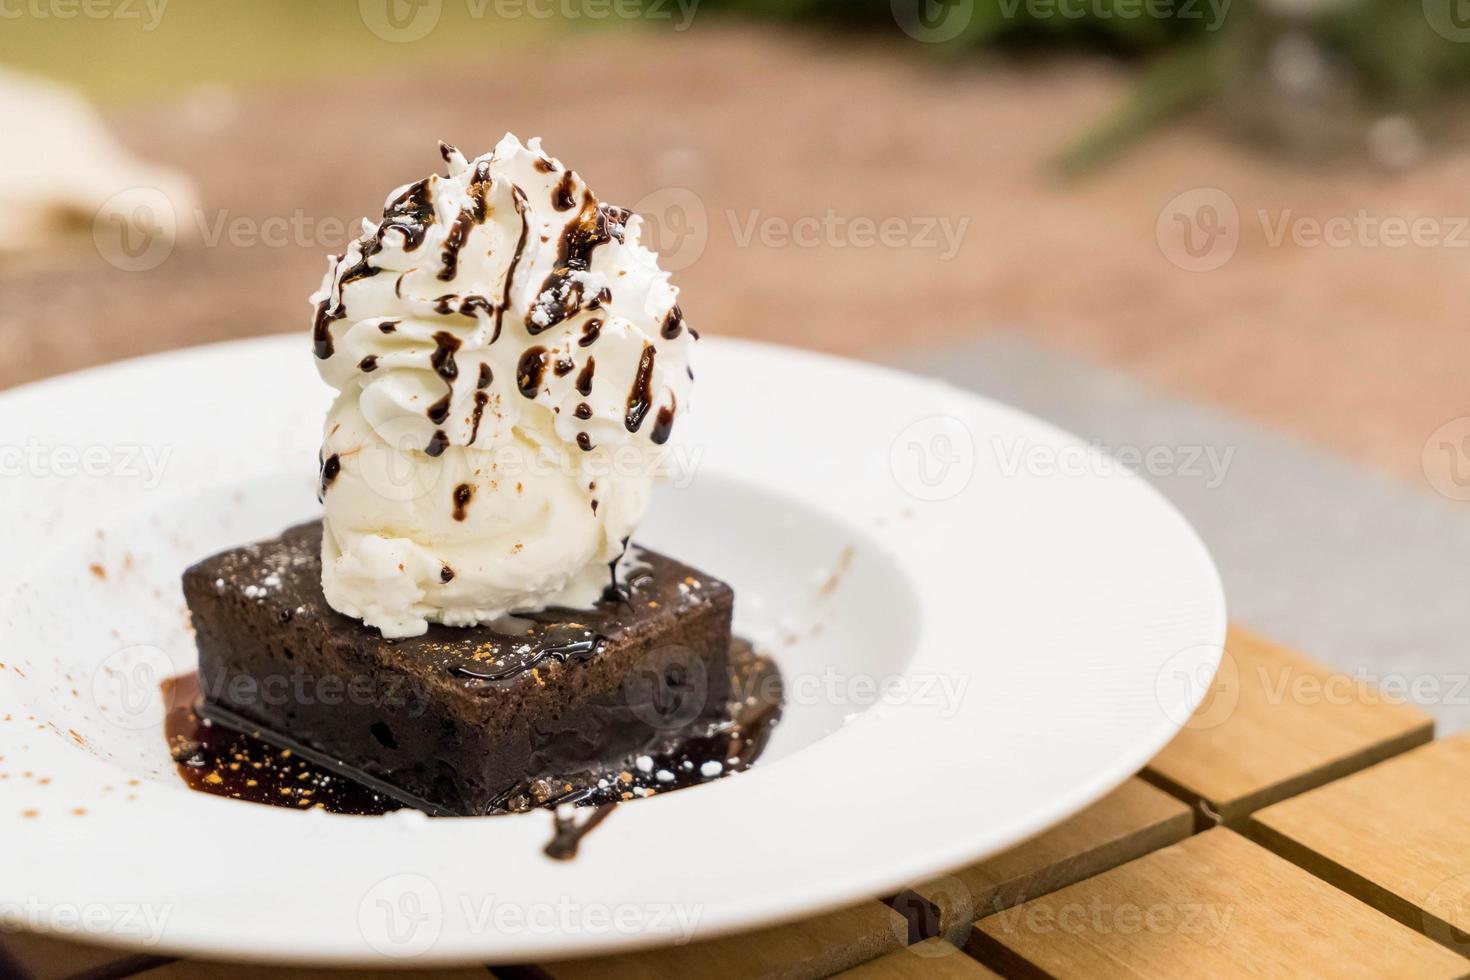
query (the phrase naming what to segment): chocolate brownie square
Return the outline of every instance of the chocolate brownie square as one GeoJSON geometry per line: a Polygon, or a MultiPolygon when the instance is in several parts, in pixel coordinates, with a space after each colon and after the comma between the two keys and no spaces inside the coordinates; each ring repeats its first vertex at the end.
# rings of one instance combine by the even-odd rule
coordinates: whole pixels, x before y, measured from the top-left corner
{"type": "Polygon", "coordinates": [[[729,696],[732,592],[726,584],[664,556],[643,549],[621,589],[588,610],[546,610],[467,629],[432,625],[424,636],[392,640],[329,607],[321,591],[320,521],[292,528],[276,539],[224,552],[197,564],[184,574],[184,590],[198,639],[202,714],[294,751],[408,805],[443,815],[481,815],[556,801],[527,789],[545,777],[604,769],[723,711],[729,696]]]}

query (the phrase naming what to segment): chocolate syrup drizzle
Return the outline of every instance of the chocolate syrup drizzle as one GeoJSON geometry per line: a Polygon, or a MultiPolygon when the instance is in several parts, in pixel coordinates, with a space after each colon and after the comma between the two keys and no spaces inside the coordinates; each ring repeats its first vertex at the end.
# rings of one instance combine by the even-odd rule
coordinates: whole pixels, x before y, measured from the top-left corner
{"type": "Polygon", "coordinates": [[[552,193],[552,204],[557,211],[564,212],[572,210],[577,205],[573,193],[575,186],[576,174],[569,170],[564,172],[559,183],[552,193]]]}
{"type": "Polygon", "coordinates": [[[458,378],[458,369],[454,355],[462,346],[461,339],[446,331],[439,331],[432,335],[436,343],[436,347],[430,358],[431,368],[447,383],[451,384],[458,378]]]}
{"type": "Polygon", "coordinates": [[[461,522],[466,519],[468,506],[474,496],[475,488],[470,484],[458,484],[453,493],[453,519],[461,522]]]}
{"type": "Polygon", "coordinates": [[[594,357],[590,355],[575,381],[575,387],[578,393],[586,397],[591,395],[593,379],[596,365],[594,357]]]}
{"type": "Polygon", "coordinates": [[[629,432],[636,433],[640,428],[653,400],[651,387],[656,351],[652,344],[644,343],[637,372],[628,398],[625,419],[625,426],[629,432]]]}
{"type": "Polygon", "coordinates": [[[436,277],[442,281],[452,281],[457,275],[459,258],[459,254],[468,238],[471,229],[476,223],[475,213],[471,209],[462,208],[446,234],[441,257],[441,268],[436,277]]]}
{"type": "Polygon", "coordinates": [[[426,178],[410,185],[385,208],[383,221],[372,235],[359,239],[360,257],[357,262],[342,273],[339,279],[339,287],[344,287],[352,282],[377,275],[382,269],[371,264],[371,259],[383,250],[386,233],[395,229],[404,237],[404,251],[414,251],[423,243],[429,227],[436,221],[430,184],[434,178],[426,178]]]}
{"type": "Polygon", "coordinates": [[[494,303],[483,295],[475,294],[451,294],[440,295],[434,301],[434,311],[441,315],[452,315],[456,314],[474,318],[478,312],[493,313],[496,308],[494,303]]]}
{"type": "MultiPolygon", "coordinates": [[[[451,671],[457,677],[483,681],[504,681],[534,669],[550,659],[563,664],[583,662],[600,653],[607,641],[606,637],[592,630],[576,629],[559,642],[539,646],[533,657],[500,667],[476,662],[456,665],[451,671]]],[[[532,618],[528,615],[521,618],[532,618]]]]}
{"type": "Polygon", "coordinates": [[[330,296],[318,302],[314,318],[313,331],[314,354],[317,358],[324,360],[330,358],[334,352],[334,343],[330,328],[331,323],[346,317],[345,308],[339,303],[334,310],[330,308],[330,296]]]}
{"type": "Polygon", "coordinates": [[[555,812],[554,817],[554,836],[544,849],[544,853],[551,859],[565,861],[573,859],[577,854],[581,841],[616,809],[616,804],[606,804],[596,807],[579,822],[575,813],[555,812]]]}
{"type": "Polygon", "coordinates": [[[529,399],[534,399],[540,390],[547,364],[547,349],[538,345],[527,349],[520,359],[517,372],[517,386],[522,395],[529,399]]]}
{"type": "Polygon", "coordinates": [[[608,562],[609,576],[609,583],[604,589],[601,597],[603,602],[630,604],[636,582],[631,580],[626,584],[620,584],[618,577],[618,567],[627,553],[630,541],[630,536],[622,536],[620,546],[620,550],[617,556],[608,562]]]}
{"type": "Polygon", "coordinates": [[[489,399],[488,389],[493,379],[492,369],[488,363],[481,363],[475,391],[473,398],[472,425],[468,445],[474,445],[477,440],[485,409],[489,399]]]}
{"type": "Polygon", "coordinates": [[[477,223],[483,223],[490,215],[489,197],[493,184],[488,161],[482,160],[477,163],[467,190],[470,196],[473,220],[477,223]]]}
{"type": "Polygon", "coordinates": [[[323,499],[325,494],[340,472],[341,467],[339,454],[333,453],[321,463],[319,500],[323,499]]]}
{"type": "Polygon", "coordinates": [[[527,200],[525,194],[518,186],[512,185],[512,199],[521,223],[521,230],[516,247],[508,267],[501,300],[495,315],[495,327],[491,342],[498,340],[501,334],[503,316],[511,301],[511,295],[516,273],[525,248],[529,232],[529,222],[527,212],[527,200]]]}
{"type": "Polygon", "coordinates": [[[559,324],[583,308],[583,286],[575,277],[590,270],[593,252],[600,246],[614,240],[621,243],[624,239],[623,226],[631,213],[611,205],[600,205],[590,191],[584,188],[581,210],[575,220],[568,224],[561,236],[556,264],[537,292],[538,299],[530,308],[525,319],[525,327],[532,336],[559,324]]]}
{"type": "Polygon", "coordinates": [[[677,407],[677,397],[670,391],[670,404],[659,409],[655,419],[655,424],[650,436],[651,440],[654,444],[661,445],[666,443],[671,434],[677,407]]]}

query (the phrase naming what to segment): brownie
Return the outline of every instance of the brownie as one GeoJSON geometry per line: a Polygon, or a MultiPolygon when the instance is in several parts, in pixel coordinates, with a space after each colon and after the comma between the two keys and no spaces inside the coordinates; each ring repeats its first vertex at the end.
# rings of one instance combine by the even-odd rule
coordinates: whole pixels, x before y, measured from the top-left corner
{"type": "Polygon", "coordinates": [[[294,751],[406,804],[439,814],[479,815],[548,802],[544,793],[527,792],[543,775],[591,771],[630,757],[669,735],[722,712],[729,696],[732,592],[726,584],[658,553],[637,549],[632,571],[591,610],[551,610],[514,616],[472,629],[431,625],[424,636],[393,640],[327,606],[321,587],[320,521],[292,528],[276,539],[224,552],[197,564],[184,574],[184,590],[197,635],[202,714],[294,751]]]}

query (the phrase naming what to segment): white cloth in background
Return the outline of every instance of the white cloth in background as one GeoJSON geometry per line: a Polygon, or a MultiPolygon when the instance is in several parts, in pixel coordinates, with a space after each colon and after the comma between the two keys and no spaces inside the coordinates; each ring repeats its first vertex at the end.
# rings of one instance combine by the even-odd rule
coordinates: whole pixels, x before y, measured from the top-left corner
{"type": "Polygon", "coordinates": [[[0,256],[42,249],[52,240],[120,222],[136,222],[139,209],[150,207],[176,233],[194,226],[192,222],[179,219],[195,208],[196,192],[188,178],[176,170],[143,163],[121,146],[104,125],[97,111],[76,92],[50,81],[0,67],[0,173],[0,256]]]}

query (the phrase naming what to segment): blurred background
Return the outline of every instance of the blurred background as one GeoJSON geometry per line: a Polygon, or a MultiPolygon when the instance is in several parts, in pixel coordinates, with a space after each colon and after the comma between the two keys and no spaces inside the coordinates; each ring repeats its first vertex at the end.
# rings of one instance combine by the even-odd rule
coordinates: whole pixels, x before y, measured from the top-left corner
{"type": "Polygon", "coordinates": [[[1470,3],[1454,0],[298,0],[0,0],[0,190],[9,229],[0,247],[0,388],[133,354],[269,332],[306,331],[309,292],[388,189],[440,167],[435,140],[483,153],[506,131],[545,137],[547,149],[584,173],[603,198],[641,211],[683,289],[688,317],[707,333],[751,337],[886,360],[973,344],[999,331],[1121,371],[1145,384],[1221,408],[1401,479],[1462,488],[1470,438],[1431,451],[1430,436],[1465,412],[1470,201],[1461,94],[1470,78],[1470,3]]]}

